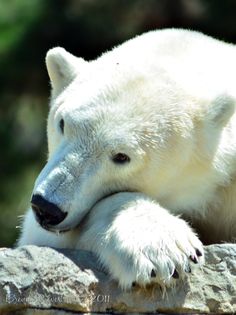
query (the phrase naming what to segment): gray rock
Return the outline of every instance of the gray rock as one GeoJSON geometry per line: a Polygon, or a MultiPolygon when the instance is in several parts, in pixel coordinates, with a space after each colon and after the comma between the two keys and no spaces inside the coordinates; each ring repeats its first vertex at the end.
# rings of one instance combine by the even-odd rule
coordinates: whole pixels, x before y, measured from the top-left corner
{"type": "Polygon", "coordinates": [[[146,290],[141,289],[137,287],[128,292],[124,292],[118,288],[116,282],[110,280],[107,274],[99,269],[96,259],[91,253],[83,251],[65,250],[58,250],[46,247],[26,246],[15,249],[5,249],[0,251],[0,313],[11,314],[16,311],[20,314],[32,314],[34,308],[38,314],[46,314],[39,309],[52,310],[47,314],[53,314],[55,310],[81,312],[132,312],[143,313],[152,312],[175,313],[231,313],[236,312],[236,244],[224,244],[222,245],[213,245],[205,247],[206,255],[206,263],[201,269],[194,265],[192,267],[192,273],[187,275],[183,280],[176,280],[176,286],[164,292],[157,286],[152,286],[146,290]]]}

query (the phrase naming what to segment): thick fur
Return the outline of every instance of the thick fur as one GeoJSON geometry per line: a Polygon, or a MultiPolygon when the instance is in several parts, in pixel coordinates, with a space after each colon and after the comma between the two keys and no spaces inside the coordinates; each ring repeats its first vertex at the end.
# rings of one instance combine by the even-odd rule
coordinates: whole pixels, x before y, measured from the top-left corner
{"type": "Polygon", "coordinates": [[[144,285],[154,281],[164,286],[171,284],[179,276],[190,270],[189,261],[200,262],[204,261],[202,244],[188,223],[195,228],[205,243],[231,241],[236,237],[236,194],[235,173],[236,169],[235,60],[236,50],[234,46],[193,31],[171,29],[151,32],[137,37],[106,53],[96,60],[89,62],[73,56],[60,47],[48,51],[46,62],[52,86],[52,93],[48,123],[48,137],[49,153],[48,162],[36,181],[33,193],[40,195],[68,214],[64,221],[47,231],[37,224],[31,209],[26,213],[19,245],[32,244],[85,249],[95,252],[102,263],[123,288],[130,288],[134,281],[144,285]],[[123,164],[114,163],[113,158],[118,153],[129,155],[130,161],[123,164]],[[64,119],[64,133],[60,128],[60,122],[64,119]]]}

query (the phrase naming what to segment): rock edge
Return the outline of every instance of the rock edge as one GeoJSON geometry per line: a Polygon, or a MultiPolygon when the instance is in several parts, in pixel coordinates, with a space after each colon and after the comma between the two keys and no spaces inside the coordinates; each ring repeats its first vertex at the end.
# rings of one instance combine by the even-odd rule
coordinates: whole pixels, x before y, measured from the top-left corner
{"type": "Polygon", "coordinates": [[[146,290],[135,287],[130,291],[124,292],[118,288],[117,283],[111,280],[105,272],[98,269],[98,264],[95,256],[90,252],[65,249],[59,250],[46,247],[26,246],[15,249],[4,249],[0,251],[0,314],[10,314],[14,311],[33,309],[54,309],[86,313],[90,312],[99,313],[111,312],[136,313],[160,312],[165,313],[208,313],[219,314],[236,312],[236,244],[223,244],[205,246],[206,263],[201,269],[194,265],[192,267],[192,273],[187,275],[183,280],[176,280],[175,288],[167,289],[165,295],[158,286],[152,286],[146,290]]]}

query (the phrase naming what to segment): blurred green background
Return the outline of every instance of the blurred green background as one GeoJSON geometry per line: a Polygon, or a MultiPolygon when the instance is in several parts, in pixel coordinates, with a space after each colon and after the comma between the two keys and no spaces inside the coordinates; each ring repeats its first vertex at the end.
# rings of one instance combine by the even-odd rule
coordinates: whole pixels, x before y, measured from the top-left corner
{"type": "Polygon", "coordinates": [[[1,144],[0,167],[0,246],[13,246],[20,230],[15,228],[20,224],[19,216],[23,214],[28,206],[34,181],[47,158],[46,129],[47,110],[50,88],[44,62],[45,55],[48,49],[54,46],[62,46],[71,52],[88,60],[95,58],[105,51],[129,38],[146,31],[167,27],[181,27],[203,31],[205,33],[230,42],[236,42],[236,0],[85,0],[0,0],[0,137],[1,144]]]}

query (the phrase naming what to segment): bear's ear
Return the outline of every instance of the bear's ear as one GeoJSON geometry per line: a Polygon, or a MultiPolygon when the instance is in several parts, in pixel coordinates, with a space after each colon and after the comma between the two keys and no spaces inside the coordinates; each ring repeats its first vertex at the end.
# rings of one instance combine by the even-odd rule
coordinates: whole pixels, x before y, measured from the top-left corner
{"type": "Polygon", "coordinates": [[[70,84],[77,75],[80,70],[82,64],[83,66],[87,62],[81,58],[78,58],[68,52],[64,48],[58,47],[49,50],[46,56],[46,63],[48,74],[50,78],[52,87],[52,97],[57,96],[66,87],[70,84]]]}
{"type": "Polygon", "coordinates": [[[208,108],[207,111],[206,115],[208,119],[212,123],[216,126],[220,127],[224,127],[228,122],[230,118],[231,118],[235,111],[236,99],[231,96],[228,94],[222,94],[215,99],[213,101],[208,108]]]}

